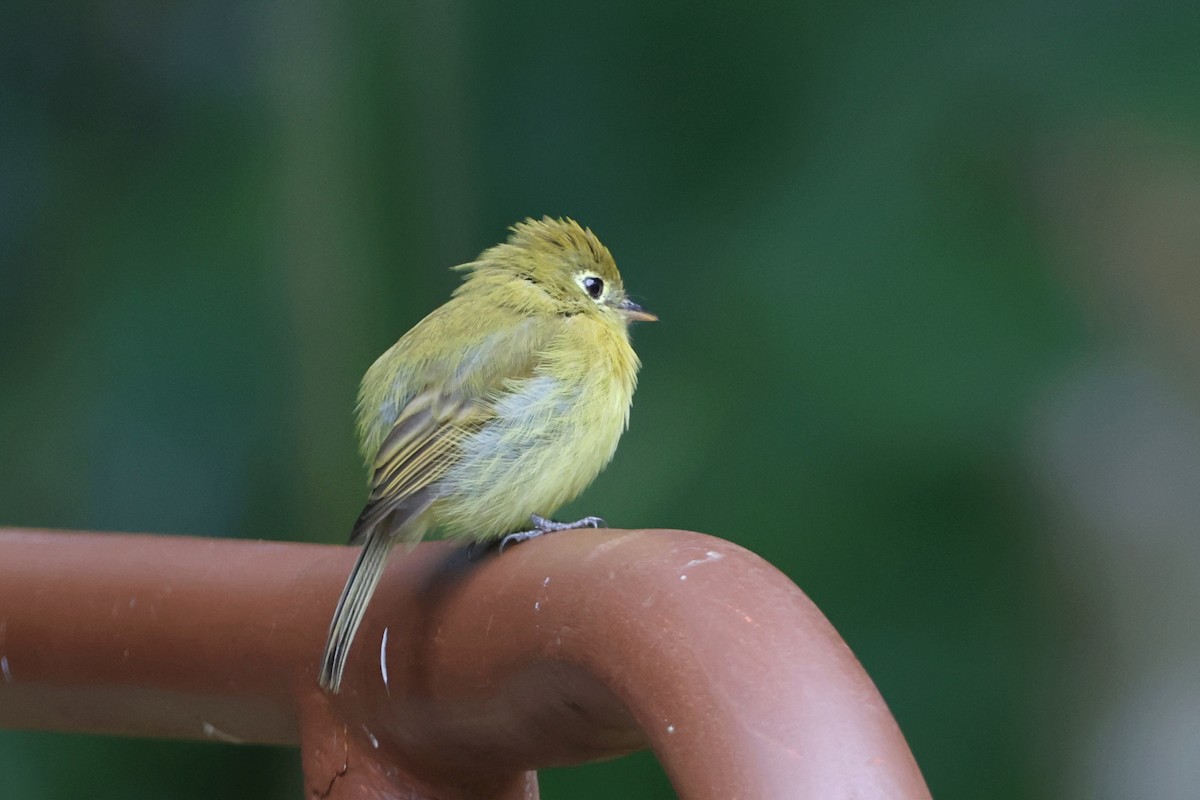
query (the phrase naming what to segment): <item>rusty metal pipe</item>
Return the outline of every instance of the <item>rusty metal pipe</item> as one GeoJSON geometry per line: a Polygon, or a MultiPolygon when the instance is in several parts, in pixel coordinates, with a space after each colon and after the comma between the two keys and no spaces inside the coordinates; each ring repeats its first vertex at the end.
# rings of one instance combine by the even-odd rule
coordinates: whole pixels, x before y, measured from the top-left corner
{"type": "Polygon", "coordinates": [[[895,722],[872,683],[837,633],[795,584],[758,557],[724,540],[682,531],[578,531],[545,537],[471,562],[462,548],[436,542],[394,556],[353,647],[342,694],[330,699],[316,687],[315,675],[328,620],[355,554],[343,547],[159,536],[0,530],[0,723],[2,727],[300,745],[309,795],[330,797],[537,798],[535,769],[612,757],[650,746],[682,798],[927,798],[927,788],[895,722]]]}

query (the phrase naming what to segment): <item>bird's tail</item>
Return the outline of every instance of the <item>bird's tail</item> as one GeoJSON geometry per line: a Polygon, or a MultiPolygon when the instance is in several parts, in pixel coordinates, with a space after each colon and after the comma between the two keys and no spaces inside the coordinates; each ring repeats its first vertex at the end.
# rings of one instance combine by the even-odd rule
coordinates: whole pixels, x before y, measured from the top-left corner
{"type": "Polygon", "coordinates": [[[368,533],[339,600],[331,622],[319,676],[319,684],[333,694],[339,691],[351,644],[364,615],[368,603],[378,584],[389,553],[396,539],[385,529],[377,528],[368,533]]]}

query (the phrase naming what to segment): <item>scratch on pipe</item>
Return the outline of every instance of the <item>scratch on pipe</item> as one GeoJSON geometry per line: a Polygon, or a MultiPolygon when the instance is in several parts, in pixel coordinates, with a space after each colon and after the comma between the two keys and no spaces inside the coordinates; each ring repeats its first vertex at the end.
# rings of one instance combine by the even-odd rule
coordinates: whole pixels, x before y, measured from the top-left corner
{"type": "Polygon", "coordinates": [[[349,741],[348,732],[343,725],[343,743],[344,749],[343,758],[343,762],[340,768],[336,771],[326,787],[323,791],[314,791],[318,798],[327,798],[332,794],[334,786],[338,779],[346,775],[348,771],[348,763],[349,741]]]}
{"type": "Polygon", "coordinates": [[[210,723],[206,721],[202,721],[202,728],[205,735],[211,738],[230,743],[237,744],[242,744],[243,740],[239,738],[220,730],[210,723]]]}
{"type": "Polygon", "coordinates": [[[794,759],[803,761],[804,757],[799,751],[779,740],[775,735],[767,733],[757,728],[751,728],[747,727],[748,732],[757,738],[775,746],[782,750],[794,759]]]}
{"type": "Polygon", "coordinates": [[[7,683],[13,683],[13,677],[10,668],[7,655],[0,657],[0,670],[3,674],[4,680],[7,683]]]}
{"type": "Polygon", "coordinates": [[[385,627],[382,637],[380,648],[380,663],[381,675],[388,694],[390,697],[390,690],[387,665],[386,656],[386,651],[389,629],[385,627]]]}
{"type": "Polygon", "coordinates": [[[586,559],[591,560],[608,550],[621,544],[622,537],[615,535],[605,536],[604,542],[596,546],[589,549],[586,559]]]}

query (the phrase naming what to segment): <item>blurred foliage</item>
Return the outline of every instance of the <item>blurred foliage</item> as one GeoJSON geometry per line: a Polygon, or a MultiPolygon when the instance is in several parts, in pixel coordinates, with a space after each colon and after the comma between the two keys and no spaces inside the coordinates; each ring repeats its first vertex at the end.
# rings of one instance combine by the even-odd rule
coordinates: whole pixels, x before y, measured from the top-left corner
{"type": "MultiPolygon", "coordinates": [[[[635,330],[644,369],[631,426],[613,465],[575,507],[621,526],[693,528],[734,539],[779,566],[815,599],[851,644],[894,710],[936,797],[1050,797],[1053,762],[1037,754],[1050,605],[1037,570],[1039,521],[1020,453],[1032,397],[1097,337],[1058,268],[1036,198],[1039,166],[1093,125],[1127,118],[1195,145],[1200,141],[1200,20],[1192,4],[964,3],[604,3],[215,3],[10,4],[0,14],[0,374],[1,522],[16,525],[342,541],[365,495],[350,422],[357,379],[375,356],[454,288],[449,266],[468,260],[522,216],[571,215],[593,228],[613,251],[631,289],[663,322],[635,330]]],[[[0,735],[0,797],[291,797],[299,792],[294,754],[259,749],[8,732],[0,735]]],[[[544,773],[544,797],[673,796],[652,758],[544,773]]]]}

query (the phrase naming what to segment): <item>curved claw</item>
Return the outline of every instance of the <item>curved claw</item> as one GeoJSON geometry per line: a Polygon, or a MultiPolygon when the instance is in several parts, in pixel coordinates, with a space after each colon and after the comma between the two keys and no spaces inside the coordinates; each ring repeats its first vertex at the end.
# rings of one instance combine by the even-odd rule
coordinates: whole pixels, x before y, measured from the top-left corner
{"type": "Polygon", "coordinates": [[[509,534],[505,536],[499,541],[498,552],[502,554],[507,546],[525,541],[541,535],[546,531],[538,530],[530,530],[509,534]]]}
{"type": "Polygon", "coordinates": [[[468,545],[466,549],[466,557],[469,562],[473,562],[481,558],[486,554],[488,546],[479,547],[482,543],[476,540],[472,540],[468,545]]]}

